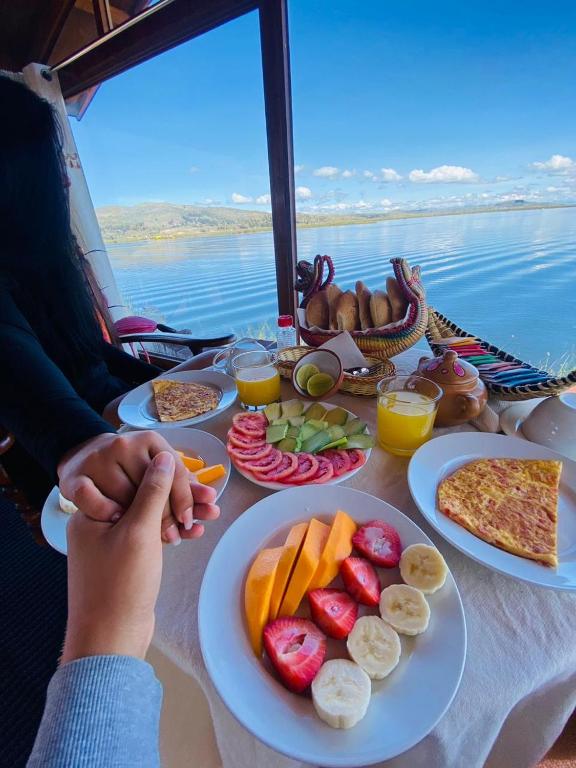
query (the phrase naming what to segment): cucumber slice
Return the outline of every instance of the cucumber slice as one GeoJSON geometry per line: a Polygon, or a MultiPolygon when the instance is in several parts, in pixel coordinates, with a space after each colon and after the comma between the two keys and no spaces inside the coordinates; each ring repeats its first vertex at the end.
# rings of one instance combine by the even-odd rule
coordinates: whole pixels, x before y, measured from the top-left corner
{"type": "Polygon", "coordinates": [[[271,423],[277,419],[281,418],[281,408],[280,403],[272,403],[265,408],[264,413],[267,418],[269,423],[271,423]]]}
{"type": "Polygon", "coordinates": [[[332,440],[339,440],[343,438],[347,437],[342,427],[337,425],[333,425],[328,428],[327,432],[331,436],[332,440]]]}
{"type": "Polygon", "coordinates": [[[291,426],[295,426],[300,427],[305,423],[305,417],[303,416],[296,416],[294,417],[290,417],[289,416],[288,421],[291,426]]]}
{"type": "Polygon", "coordinates": [[[302,443],[302,451],[309,453],[314,453],[324,449],[332,440],[327,431],[323,430],[313,435],[302,443]]]}
{"type": "Polygon", "coordinates": [[[353,448],[357,449],[366,450],[375,446],[375,440],[373,436],[364,434],[359,434],[348,437],[346,448],[353,448]]]}
{"type": "Polygon", "coordinates": [[[305,422],[303,426],[300,429],[300,437],[302,441],[304,441],[316,434],[318,430],[312,425],[311,426],[309,422],[305,422]]]}
{"type": "Polygon", "coordinates": [[[355,418],[347,422],[343,427],[344,431],[346,435],[354,435],[359,434],[364,432],[366,428],[367,424],[359,419],[355,418]]]}
{"type": "Polygon", "coordinates": [[[268,427],[266,431],[266,443],[276,443],[282,440],[286,437],[288,429],[288,424],[276,424],[268,427]]]}
{"type": "Polygon", "coordinates": [[[306,421],[315,420],[323,420],[327,412],[327,410],[319,403],[314,403],[306,410],[305,417],[306,421]]]}
{"type": "Polygon", "coordinates": [[[339,406],[328,411],[325,417],[325,421],[327,421],[329,425],[337,425],[342,426],[347,422],[348,418],[348,412],[339,406]]]}
{"type": "Polygon", "coordinates": [[[283,419],[284,418],[300,416],[304,410],[304,404],[302,401],[295,399],[281,403],[282,415],[283,419]]]}
{"type": "Polygon", "coordinates": [[[287,437],[278,442],[276,446],[279,450],[289,452],[295,452],[297,449],[297,441],[295,438],[287,437]]]}

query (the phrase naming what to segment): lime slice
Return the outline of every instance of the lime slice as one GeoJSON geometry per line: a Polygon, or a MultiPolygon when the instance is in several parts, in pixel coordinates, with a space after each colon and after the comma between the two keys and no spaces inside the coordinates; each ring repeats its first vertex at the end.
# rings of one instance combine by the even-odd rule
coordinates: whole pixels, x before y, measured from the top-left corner
{"type": "Polygon", "coordinates": [[[313,376],[320,373],[318,367],[313,364],[309,363],[301,366],[298,370],[296,374],[296,381],[299,387],[306,390],[307,384],[309,379],[313,376]]]}
{"type": "Polygon", "coordinates": [[[326,373],[316,373],[308,379],[306,388],[310,396],[314,397],[318,397],[323,395],[335,386],[335,379],[330,375],[326,373]]]}

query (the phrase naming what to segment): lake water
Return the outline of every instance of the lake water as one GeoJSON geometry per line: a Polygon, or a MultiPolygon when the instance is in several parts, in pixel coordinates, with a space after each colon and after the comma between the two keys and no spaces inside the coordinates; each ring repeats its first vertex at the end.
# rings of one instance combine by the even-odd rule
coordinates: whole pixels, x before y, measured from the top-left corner
{"type": "MultiPolygon", "coordinates": [[[[398,220],[372,224],[298,230],[298,258],[312,260],[316,253],[332,255],[336,270],[336,282],[343,288],[353,288],[356,279],[361,279],[372,289],[385,288],[385,277],[391,273],[390,257],[402,256],[421,267],[429,303],[464,328],[537,365],[576,364],[576,208],[490,213],[398,220]]],[[[188,328],[198,335],[234,332],[239,336],[273,333],[277,311],[272,233],[201,237],[168,241],[151,241],[109,246],[109,252],[121,292],[134,313],[160,319],[177,328],[188,328]]]]}

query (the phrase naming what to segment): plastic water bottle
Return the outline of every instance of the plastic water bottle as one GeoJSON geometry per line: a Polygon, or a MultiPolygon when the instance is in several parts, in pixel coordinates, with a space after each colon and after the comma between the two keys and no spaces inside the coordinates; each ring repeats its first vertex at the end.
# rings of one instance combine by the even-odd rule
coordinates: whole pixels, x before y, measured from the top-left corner
{"type": "Polygon", "coordinates": [[[293,322],[292,316],[288,315],[282,315],[278,317],[277,348],[279,350],[288,347],[296,346],[296,331],[293,322]]]}

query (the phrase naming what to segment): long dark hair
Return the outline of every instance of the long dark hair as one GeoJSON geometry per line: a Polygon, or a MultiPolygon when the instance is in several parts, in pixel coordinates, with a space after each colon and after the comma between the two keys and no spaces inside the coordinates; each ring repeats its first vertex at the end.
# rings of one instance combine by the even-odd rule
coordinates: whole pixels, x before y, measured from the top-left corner
{"type": "Polygon", "coordinates": [[[17,304],[48,353],[67,375],[73,376],[99,355],[102,342],[102,334],[95,313],[94,295],[81,265],[82,256],[72,233],[61,128],[56,114],[51,105],[22,84],[7,77],[0,76],[0,224],[0,276],[11,288],[17,304]]]}

